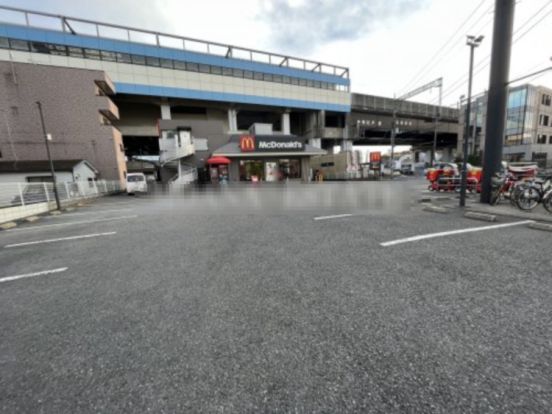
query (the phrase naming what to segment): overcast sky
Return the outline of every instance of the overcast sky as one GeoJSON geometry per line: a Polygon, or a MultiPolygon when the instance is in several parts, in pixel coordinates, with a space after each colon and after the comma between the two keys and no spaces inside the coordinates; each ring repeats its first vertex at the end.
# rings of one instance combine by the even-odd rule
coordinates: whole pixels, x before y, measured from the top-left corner
{"type": "MultiPolygon", "coordinates": [[[[476,69],[474,93],[481,92],[488,86],[489,75],[487,63],[492,39],[493,0],[217,0],[151,0],[142,2],[133,0],[96,0],[92,1],[66,0],[0,0],[0,4],[33,9],[155,30],[313,59],[350,67],[353,91],[386,96],[398,95],[441,76],[444,78],[444,103],[454,105],[458,98],[467,92],[468,48],[465,44],[465,34],[486,35],[483,44],[476,52],[476,69]]],[[[512,54],[511,79],[551,65],[552,47],[552,0],[518,0],[515,22],[517,32],[514,38],[521,37],[514,44],[512,54]]],[[[431,102],[437,99],[437,90],[415,98],[421,101],[431,102]]],[[[552,87],[552,72],[534,82],[552,87]]]]}

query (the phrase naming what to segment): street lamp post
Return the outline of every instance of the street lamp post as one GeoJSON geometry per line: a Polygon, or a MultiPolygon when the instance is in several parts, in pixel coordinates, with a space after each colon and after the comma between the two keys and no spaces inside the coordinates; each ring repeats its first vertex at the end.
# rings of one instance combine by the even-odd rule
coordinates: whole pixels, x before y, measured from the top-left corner
{"type": "Polygon", "coordinates": [[[467,180],[467,168],[468,144],[469,130],[471,110],[471,95],[472,91],[473,69],[474,51],[481,43],[484,37],[482,36],[474,37],[476,36],[467,36],[467,44],[470,48],[469,72],[468,91],[466,110],[465,128],[464,132],[463,151],[463,159],[461,175],[460,202],[460,207],[465,207],[466,200],[467,180]]]}
{"type": "Polygon", "coordinates": [[[44,118],[42,110],[42,105],[40,101],[35,101],[39,111],[42,129],[43,134],[45,142],[46,150],[49,163],[53,187],[57,210],[60,210],[60,202],[58,193],[57,189],[55,173],[54,167],[50,152],[48,135],[46,129],[44,118]]]}

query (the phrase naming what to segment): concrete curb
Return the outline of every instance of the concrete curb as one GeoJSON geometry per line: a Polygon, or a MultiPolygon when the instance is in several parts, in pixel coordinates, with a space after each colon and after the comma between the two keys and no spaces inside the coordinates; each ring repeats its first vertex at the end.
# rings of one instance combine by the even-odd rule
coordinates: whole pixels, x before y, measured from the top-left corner
{"type": "Polygon", "coordinates": [[[527,226],[533,229],[544,231],[552,232],[552,224],[541,223],[539,222],[533,222],[535,223],[531,223],[527,226]]]}
{"type": "Polygon", "coordinates": [[[431,205],[427,205],[423,207],[423,211],[432,212],[436,213],[445,214],[449,213],[450,210],[443,207],[433,206],[431,205]]]}
{"type": "Polygon", "coordinates": [[[511,211],[513,212],[499,211],[501,210],[495,211],[491,211],[484,209],[471,207],[467,207],[466,211],[477,213],[488,214],[496,215],[496,216],[512,218],[527,220],[534,220],[536,221],[552,223],[552,214],[548,217],[540,215],[535,216],[529,212],[519,212],[511,211]]]}
{"type": "Polygon", "coordinates": [[[13,228],[17,226],[17,223],[15,222],[5,222],[7,223],[0,224],[0,230],[7,230],[13,228]]]}
{"type": "Polygon", "coordinates": [[[50,211],[49,214],[52,215],[58,215],[62,214],[62,212],[58,210],[52,210],[54,211],[50,211]]]}
{"type": "Polygon", "coordinates": [[[469,211],[464,214],[464,217],[473,219],[491,222],[495,222],[497,217],[498,216],[486,213],[482,213],[469,211]]]}
{"type": "Polygon", "coordinates": [[[25,218],[24,221],[29,222],[33,222],[39,220],[39,217],[37,216],[32,216],[25,218]]]}

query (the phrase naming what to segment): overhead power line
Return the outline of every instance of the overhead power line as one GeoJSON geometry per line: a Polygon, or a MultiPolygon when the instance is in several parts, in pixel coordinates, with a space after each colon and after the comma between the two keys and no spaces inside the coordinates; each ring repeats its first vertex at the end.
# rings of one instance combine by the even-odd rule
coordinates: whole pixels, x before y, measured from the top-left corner
{"type": "MultiPolygon", "coordinates": [[[[467,84],[467,75],[463,75],[452,83],[447,90],[447,92],[443,95],[443,99],[447,98],[453,93],[467,84]]],[[[526,20],[514,31],[514,36],[522,30],[538,15],[547,7],[552,4],[552,0],[551,0],[546,3],[526,20]]],[[[552,13],[552,9],[546,12],[541,18],[536,21],[526,30],[518,36],[514,38],[512,45],[516,43],[530,32],[547,17],[552,13]]],[[[490,54],[489,54],[476,64],[474,68],[479,68],[474,72],[474,76],[479,73],[490,65],[490,54]]]]}
{"type": "Polygon", "coordinates": [[[424,74],[425,70],[433,63],[436,58],[449,44],[463,28],[477,12],[487,0],[482,0],[476,7],[460,25],[456,30],[445,42],[432,56],[424,66],[420,70],[401,90],[403,91],[409,89],[411,85],[418,81],[420,76],[424,74]]]}

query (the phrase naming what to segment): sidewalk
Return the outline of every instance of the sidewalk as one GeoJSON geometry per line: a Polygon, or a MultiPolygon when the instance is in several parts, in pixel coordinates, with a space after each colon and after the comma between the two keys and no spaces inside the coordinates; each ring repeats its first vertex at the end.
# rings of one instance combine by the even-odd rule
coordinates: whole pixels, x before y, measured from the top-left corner
{"type": "MultiPolygon", "coordinates": [[[[552,214],[548,213],[540,203],[533,211],[523,211],[514,206],[507,200],[502,201],[499,205],[493,206],[479,202],[479,196],[469,195],[466,201],[466,211],[495,215],[504,217],[515,218],[526,220],[531,220],[548,223],[552,223],[552,214]]],[[[454,193],[437,193],[429,197],[432,204],[443,207],[455,208],[459,208],[459,195],[454,193]]]]}

